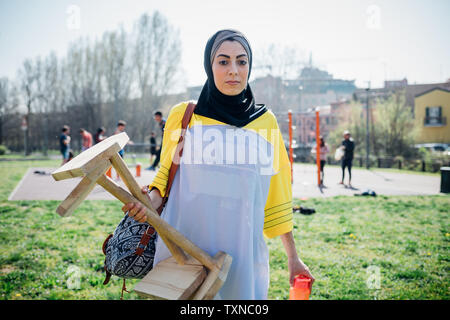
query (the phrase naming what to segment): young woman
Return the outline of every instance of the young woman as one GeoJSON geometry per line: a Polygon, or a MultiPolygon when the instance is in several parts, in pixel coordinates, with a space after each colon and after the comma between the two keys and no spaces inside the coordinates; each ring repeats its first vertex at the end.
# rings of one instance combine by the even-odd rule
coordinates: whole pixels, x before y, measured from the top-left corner
{"type": "MultiPolygon", "coordinates": [[[[204,67],[208,78],[204,86],[186,132],[184,149],[179,168],[172,185],[169,198],[161,217],[212,256],[221,250],[231,255],[233,260],[227,280],[215,298],[228,299],[266,299],[269,285],[269,254],[264,238],[280,236],[287,254],[291,285],[296,275],[305,275],[315,281],[308,268],[298,256],[292,232],[293,224],[290,165],[282,137],[274,114],[263,105],[256,105],[248,82],[252,64],[252,52],[249,43],[243,34],[234,30],[220,30],[208,40],[204,55],[204,67]]],[[[149,195],[154,208],[158,208],[166,191],[167,175],[179,137],[182,119],[188,103],[184,102],[172,108],[167,120],[161,156],[161,166],[152,183],[144,190],[150,190],[149,195]]],[[[146,220],[141,204],[128,203],[121,209],[136,220],[142,222],[146,220]]],[[[163,241],[157,240],[154,265],[171,255],[163,241]]]]}
{"type": "Polygon", "coordinates": [[[326,161],[327,154],[329,153],[329,149],[322,136],[320,136],[320,165],[321,179],[321,183],[322,187],[324,185],[323,180],[324,182],[324,168],[326,161]]]}

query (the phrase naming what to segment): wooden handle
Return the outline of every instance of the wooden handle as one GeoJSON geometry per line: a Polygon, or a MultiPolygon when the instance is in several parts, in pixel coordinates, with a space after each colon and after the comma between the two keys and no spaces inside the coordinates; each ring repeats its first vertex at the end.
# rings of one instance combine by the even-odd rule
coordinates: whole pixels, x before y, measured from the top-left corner
{"type": "MultiPolygon", "coordinates": [[[[116,152],[110,159],[112,164],[122,178],[128,189],[130,190],[131,194],[150,210],[156,213],[155,209],[152,206],[149,197],[145,194],[143,194],[140,187],[124,161],[116,152]]],[[[164,233],[155,226],[153,225],[160,236],[176,260],[179,264],[184,265],[187,259],[182,250],[179,248],[168,239],[166,237],[164,233]]]]}
{"type": "MultiPolygon", "coordinates": [[[[147,221],[158,231],[159,235],[164,234],[168,240],[172,241],[180,247],[186,252],[196,259],[210,270],[216,270],[220,268],[216,262],[212,257],[186,238],[179,232],[159,216],[154,209],[146,207],[145,213],[147,217],[147,221]]],[[[136,202],[140,202],[135,197],[118,185],[112,180],[105,175],[102,175],[96,182],[123,203],[136,202]]]]}

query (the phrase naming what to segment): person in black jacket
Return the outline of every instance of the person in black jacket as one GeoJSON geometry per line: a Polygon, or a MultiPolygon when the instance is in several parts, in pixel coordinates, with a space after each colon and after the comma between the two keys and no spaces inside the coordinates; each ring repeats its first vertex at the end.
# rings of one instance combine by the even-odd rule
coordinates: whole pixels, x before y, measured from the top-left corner
{"type": "Polygon", "coordinates": [[[97,130],[96,134],[94,136],[94,144],[100,143],[102,141],[107,138],[105,135],[106,129],[103,127],[99,127],[97,130]]]}
{"type": "MultiPolygon", "coordinates": [[[[150,140],[150,164],[154,163],[153,162],[153,157],[157,155],[157,147],[156,138],[156,134],[153,130],[151,133],[150,140]]],[[[149,168],[146,169],[150,170],[151,169],[151,165],[149,168]]]]}
{"type": "Polygon", "coordinates": [[[164,132],[165,122],[166,124],[166,119],[163,118],[162,113],[163,112],[157,111],[154,114],[154,119],[158,124],[161,130],[162,135],[161,139],[161,143],[156,153],[156,157],[153,163],[148,169],[149,170],[155,170],[160,161],[160,158],[162,146],[164,132]]]}
{"type": "Polygon", "coordinates": [[[346,166],[348,168],[349,176],[349,187],[351,187],[351,170],[354,151],[354,147],[355,147],[353,139],[349,136],[351,136],[348,130],[344,131],[344,140],[342,141],[342,145],[344,149],[344,155],[341,161],[342,173],[342,179],[340,183],[340,184],[344,184],[345,170],[346,166]]]}

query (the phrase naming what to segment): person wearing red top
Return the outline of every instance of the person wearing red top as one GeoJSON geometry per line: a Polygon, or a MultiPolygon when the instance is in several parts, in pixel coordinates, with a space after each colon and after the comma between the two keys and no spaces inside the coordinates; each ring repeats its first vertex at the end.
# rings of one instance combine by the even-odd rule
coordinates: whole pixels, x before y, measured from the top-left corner
{"type": "Polygon", "coordinates": [[[91,147],[93,142],[92,136],[93,135],[83,128],[82,129],[81,127],[80,132],[82,139],[82,151],[84,151],[91,147]]]}

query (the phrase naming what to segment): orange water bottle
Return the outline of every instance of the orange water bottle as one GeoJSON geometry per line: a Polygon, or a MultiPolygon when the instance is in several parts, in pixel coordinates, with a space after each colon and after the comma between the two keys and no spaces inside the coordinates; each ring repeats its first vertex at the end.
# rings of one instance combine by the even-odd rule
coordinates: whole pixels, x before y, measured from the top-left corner
{"type": "Polygon", "coordinates": [[[140,177],[141,175],[141,165],[142,164],[138,163],[136,165],[136,177],[140,177]]]}
{"type": "Polygon", "coordinates": [[[294,282],[294,286],[290,288],[290,293],[289,300],[309,300],[309,296],[311,292],[311,279],[306,276],[302,275],[299,275],[295,277],[294,282]]]}

